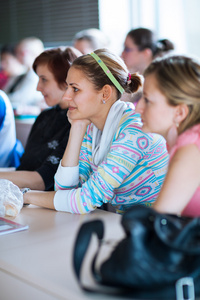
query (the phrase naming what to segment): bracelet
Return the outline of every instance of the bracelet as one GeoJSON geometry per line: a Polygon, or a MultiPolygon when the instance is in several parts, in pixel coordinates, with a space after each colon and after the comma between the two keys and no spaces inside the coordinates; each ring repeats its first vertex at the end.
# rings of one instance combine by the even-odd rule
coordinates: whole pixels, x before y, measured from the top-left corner
{"type": "MultiPolygon", "coordinates": [[[[31,189],[29,188],[23,188],[19,190],[21,191],[23,195],[29,191],[31,189]]],[[[26,203],[28,204],[23,203],[23,206],[27,206],[30,204],[26,203]]]]}
{"type": "Polygon", "coordinates": [[[22,189],[19,190],[23,193],[21,194],[24,194],[30,190],[30,188],[24,188],[22,189]]]}

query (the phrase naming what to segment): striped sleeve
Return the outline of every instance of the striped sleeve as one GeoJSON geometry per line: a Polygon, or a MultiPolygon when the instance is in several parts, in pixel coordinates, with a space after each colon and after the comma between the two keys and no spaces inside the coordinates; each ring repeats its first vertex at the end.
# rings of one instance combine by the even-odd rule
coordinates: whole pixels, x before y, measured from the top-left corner
{"type": "Polygon", "coordinates": [[[122,132],[116,133],[116,138],[113,143],[107,157],[107,159],[100,164],[95,172],[91,173],[87,181],[84,182],[79,188],[70,190],[63,199],[63,207],[61,204],[61,197],[55,197],[54,201],[56,206],[56,202],[60,201],[59,207],[65,208],[64,207],[67,200],[69,210],[70,206],[70,212],[82,214],[87,213],[102,205],[102,203],[111,201],[115,195],[114,191],[122,184],[123,180],[127,177],[137,164],[138,160],[141,159],[142,154],[145,149],[149,148],[149,143],[147,139],[143,139],[140,128],[132,124],[128,124],[122,132]]]}

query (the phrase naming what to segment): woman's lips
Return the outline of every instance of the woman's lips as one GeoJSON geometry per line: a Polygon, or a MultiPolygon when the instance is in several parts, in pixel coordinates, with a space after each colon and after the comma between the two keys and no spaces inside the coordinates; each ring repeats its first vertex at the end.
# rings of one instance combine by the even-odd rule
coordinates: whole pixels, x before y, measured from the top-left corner
{"type": "Polygon", "coordinates": [[[73,110],[77,108],[74,107],[68,107],[68,110],[73,110]]]}

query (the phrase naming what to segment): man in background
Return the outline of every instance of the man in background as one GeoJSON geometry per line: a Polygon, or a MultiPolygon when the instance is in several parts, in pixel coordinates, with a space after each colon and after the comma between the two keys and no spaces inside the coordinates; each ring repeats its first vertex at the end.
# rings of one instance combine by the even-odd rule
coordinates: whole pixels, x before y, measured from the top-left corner
{"type": "Polygon", "coordinates": [[[14,109],[16,109],[20,106],[29,105],[36,105],[42,100],[41,93],[36,90],[37,86],[38,79],[36,74],[32,71],[32,65],[35,59],[40,53],[44,51],[44,46],[41,40],[35,37],[30,37],[22,40],[17,44],[16,49],[16,56],[19,61],[26,69],[26,71],[15,83],[7,92],[7,94],[11,102],[14,109]]]}

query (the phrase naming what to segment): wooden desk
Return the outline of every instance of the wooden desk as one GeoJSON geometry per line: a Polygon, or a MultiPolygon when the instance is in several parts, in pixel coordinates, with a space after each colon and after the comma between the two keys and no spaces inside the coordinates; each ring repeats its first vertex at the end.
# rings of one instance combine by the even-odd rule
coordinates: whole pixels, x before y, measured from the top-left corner
{"type": "MultiPolygon", "coordinates": [[[[105,237],[113,239],[115,238],[119,239],[123,236],[123,232],[120,226],[120,216],[113,213],[100,210],[97,210],[87,215],[76,215],[49,210],[30,205],[29,207],[24,207],[14,221],[23,224],[29,224],[28,230],[0,236],[0,300],[50,300],[61,299],[76,300],[80,299],[84,300],[89,299],[105,299],[104,295],[84,293],[80,288],[74,275],[72,264],[72,252],[77,232],[81,224],[86,221],[99,218],[104,220],[106,225],[105,237]]],[[[117,298],[106,296],[106,299],[115,299],[117,298]]],[[[118,296],[117,300],[122,300],[118,296]]]]}

